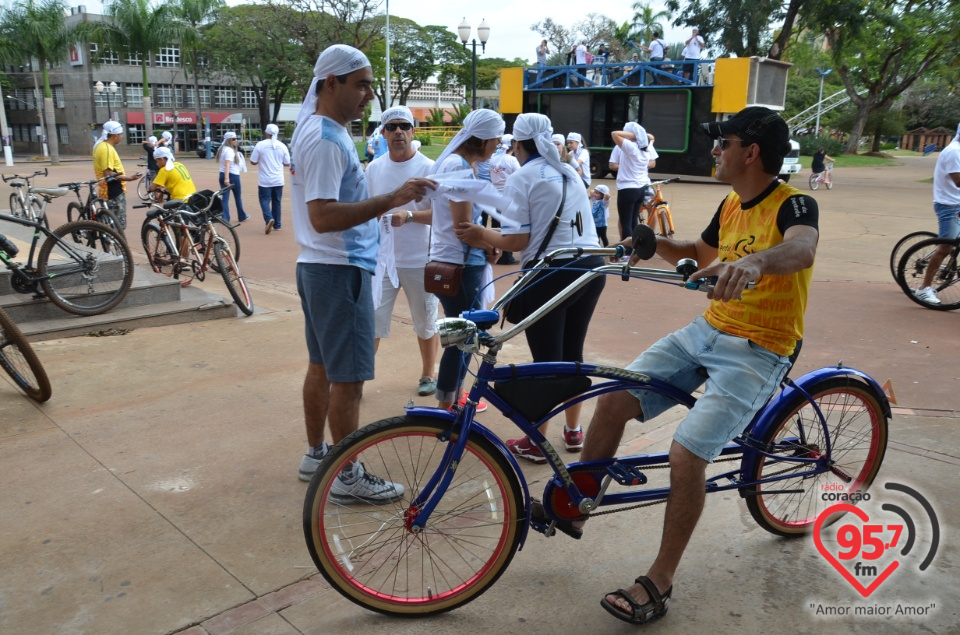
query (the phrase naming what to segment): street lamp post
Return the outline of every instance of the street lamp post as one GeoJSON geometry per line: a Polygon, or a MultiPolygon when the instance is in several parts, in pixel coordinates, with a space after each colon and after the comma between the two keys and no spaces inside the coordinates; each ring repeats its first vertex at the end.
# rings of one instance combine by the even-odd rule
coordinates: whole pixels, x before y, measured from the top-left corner
{"type": "Polygon", "coordinates": [[[118,90],[118,85],[112,80],[109,85],[105,86],[102,81],[98,81],[95,85],[96,91],[102,94],[106,91],[108,102],[109,119],[112,120],[114,116],[112,109],[112,102],[111,95],[116,93],[118,90]]]}
{"type": "Polygon", "coordinates": [[[816,72],[820,75],[820,85],[815,128],[815,134],[818,138],[820,135],[820,119],[822,106],[824,78],[833,71],[832,69],[822,70],[819,68],[815,68],[816,72]]]}
{"type": "MultiPolygon", "coordinates": [[[[458,27],[458,33],[464,47],[467,48],[469,39],[472,50],[472,109],[476,110],[478,105],[477,98],[477,58],[476,47],[478,43],[476,39],[470,39],[472,28],[465,18],[458,27]]],[[[482,52],[485,52],[485,45],[489,37],[490,29],[484,18],[477,29],[477,33],[480,43],[482,52]]]]}

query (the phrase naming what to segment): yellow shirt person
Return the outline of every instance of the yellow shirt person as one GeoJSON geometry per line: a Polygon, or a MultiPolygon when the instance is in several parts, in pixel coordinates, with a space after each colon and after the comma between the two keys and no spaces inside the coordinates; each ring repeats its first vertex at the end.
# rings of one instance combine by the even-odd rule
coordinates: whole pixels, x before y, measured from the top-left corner
{"type": "Polygon", "coordinates": [[[166,189],[170,200],[178,200],[187,201],[197,190],[188,170],[183,164],[175,161],[169,149],[160,147],[155,150],[154,157],[158,166],[158,172],[150,188],[152,192],[162,187],[166,189]]]}

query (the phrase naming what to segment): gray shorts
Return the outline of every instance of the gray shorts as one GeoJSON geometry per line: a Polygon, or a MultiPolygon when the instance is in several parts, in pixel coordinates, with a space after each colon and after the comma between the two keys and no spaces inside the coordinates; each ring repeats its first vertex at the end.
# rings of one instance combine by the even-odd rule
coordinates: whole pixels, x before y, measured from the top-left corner
{"type": "Polygon", "coordinates": [[[311,263],[298,263],[296,270],[297,286],[305,319],[305,334],[310,363],[324,367],[328,379],[333,382],[345,383],[372,380],[374,376],[374,315],[371,286],[373,276],[368,271],[352,265],[335,265],[311,263]]]}

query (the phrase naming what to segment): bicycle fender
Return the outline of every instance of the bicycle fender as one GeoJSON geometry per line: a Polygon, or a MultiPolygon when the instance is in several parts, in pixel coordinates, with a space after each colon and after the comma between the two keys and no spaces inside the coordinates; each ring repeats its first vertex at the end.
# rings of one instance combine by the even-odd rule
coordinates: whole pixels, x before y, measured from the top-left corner
{"type": "MultiPolygon", "coordinates": [[[[520,530],[521,534],[518,551],[522,550],[529,530],[530,512],[530,502],[531,498],[528,486],[519,464],[514,456],[508,449],[500,438],[475,419],[471,425],[471,432],[477,432],[494,446],[510,464],[521,487],[521,492],[525,506],[525,522],[520,530]]],[[[448,410],[431,407],[414,406],[405,408],[406,415],[413,416],[440,419],[453,424],[458,414],[448,410]]]]}
{"type": "MultiPolygon", "coordinates": [[[[838,377],[848,377],[860,382],[869,390],[881,405],[885,416],[889,420],[893,417],[888,398],[877,381],[865,373],[856,369],[847,367],[828,367],[812,371],[793,381],[795,385],[808,392],[819,382],[838,377]]],[[[749,428],[751,438],[762,439],[785,413],[787,407],[797,394],[802,395],[801,391],[792,385],[787,385],[758,413],[758,417],[749,428]]],[[[750,474],[761,455],[745,447],[741,466],[742,474],[750,474]]]]}

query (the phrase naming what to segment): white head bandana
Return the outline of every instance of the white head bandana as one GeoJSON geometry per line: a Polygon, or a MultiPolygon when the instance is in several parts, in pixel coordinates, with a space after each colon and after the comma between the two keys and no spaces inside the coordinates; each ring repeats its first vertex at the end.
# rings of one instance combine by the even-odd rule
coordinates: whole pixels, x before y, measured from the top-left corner
{"type": "MultiPolygon", "coordinates": [[[[567,178],[573,178],[579,180],[579,177],[568,164],[561,164],[559,152],[555,144],[551,121],[547,116],[536,113],[526,113],[518,116],[513,127],[515,141],[534,140],[538,152],[546,161],[546,162],[567,178]]],[[[561,137],[559,141],[563,141],[562,135],[555,135],[561,137]]]]}
{"type": "Polygon", "coordinates": [[[172,134],[168,131],[164,131],[161,136],[165,141],[170,142],[171,142],[173,138],[172,134]]]}
{"type": "Polygon", "coordinates": [[[94,146],[95,149],[100,143],[105,141],[110,134],[123,134],[123,126],[118,122],[111,120],[103,124],[101,136],[97,140],[94,146]]]}
{"type": "Polygon", "coordinates": [[[171,151],[165,147],[160,147],[155,150],[154,155],[154,159],[167,159],[166,163],[164,167],[165,171],[171,171],[175,168],[174,163],[174,157],[171,151]]]}
{"type": "Polygon", "coordinates": [[[361,51],[348,45],[336,44],[327,48],[319,55],[314,68],[314,77],[307,92],[296,120],[298,126],[316,111],[317,101],[317,84],[332,75],[336,76],[345,75],[371,65],[368,59],[361,51]]]}
{"type": "Polygon", "coordinates": [[[570,132],[565,139],[568,141],[574,141],[578,143],[578,144],[582,143],[582,137],[580,133],[570,132]]]}
{"type": "Polygon", "coordinates": [[[413,125],[415,125],[414,117],[410,109],[405,106],[396,106],[388,109],[381,114],[381,126],[389,122],[397,119],[401,119],[413,125]]]}
{"type": "Polygon", "coordinates": [[[414,151],[419,151],[419,150],[421,146],[421,142],[415,139],[411,141],[411,146],[414,151]]]}
{"type": "Polygon", "coordinates": [[[649,142],[645,129],[637,122],[628,122],[624,127],[624,132],[635,134],[637,146],[641,149],[647,149],[649,142]]]}
{"type": "Polygon", "coordinates": [[[157,137],[153,136],[149,136],[151,137],[148,137],[148,141],[152,144],[156,144],[158,140],[157,137]]]}
{"type": "Polygon", "coordinates": [[[553,134],[551,138],[552,142],[561,146],[565,146],[565,140],[562,134],[553,134]]]}
{"type": "Polygon", "coordinates": [[[230,131],[229,131],[224,134],[223,138],[224,142],[229,140],[231,139],[235,139],[238,137],[237,136],[236,132],[230,131]]]}
{"type": "Polygon", "coordinates": [[[470,137],[476,137],[482,140],[497,139],[501,138],[505,129],[505,122],[499,114],[491,110],[485,109],[479,109],[469,113],[465,119],[463,128],[457,133],[437,160],[432,169],[431,174],[436,172],[447,157],[451,154],[470,137]]]}
{"type": "Polygon", "coordinates": [[[279,127],[275,124],[271,123],[266,126],[264,133],[271,136],[271,145],[275,148],[277,148],[279,144],[278,138],[279,134],[279,127]]]}

